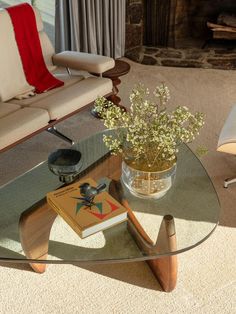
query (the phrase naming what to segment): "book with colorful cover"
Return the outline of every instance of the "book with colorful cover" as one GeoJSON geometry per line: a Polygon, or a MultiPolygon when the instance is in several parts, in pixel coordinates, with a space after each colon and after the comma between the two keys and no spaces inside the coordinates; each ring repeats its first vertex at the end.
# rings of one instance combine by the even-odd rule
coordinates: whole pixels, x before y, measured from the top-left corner
{"type": "Polygon", "coordinates": [[[82,199],[81,190],[80,188],[82,184],[87,183],[96,188],[97,184],[93,179],[87,178],[54,191],[47,194],[47,201],[50,207],[58,213],[72,228],[82,238],[84,238],[99,231],[106,229],[126,220],[127,218],[127,209],[126,209],[110,195],[105,191],[98,194],[94,198],[92,206],[88,206],[82,199]]]}

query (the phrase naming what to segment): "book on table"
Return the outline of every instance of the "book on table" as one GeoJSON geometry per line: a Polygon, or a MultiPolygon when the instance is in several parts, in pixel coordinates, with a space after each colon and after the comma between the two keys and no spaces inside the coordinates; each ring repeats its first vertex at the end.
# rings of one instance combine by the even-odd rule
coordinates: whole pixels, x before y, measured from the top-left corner
{"type": "Polygon", "coordinates": [[[51,192],[47,193],[47,201],[50,207],[58,213],[82,239],[99,231],[109,228],[117,224],[127,220],[127,210],[109,194],[105,191],[102,192],[96,195],[93,201],[92,206],[88,206],[82,199],[81,190],[80,188],[82,184],[87,183],[94,187],[98,185],[93,179],[87,178],[51,192]]]}

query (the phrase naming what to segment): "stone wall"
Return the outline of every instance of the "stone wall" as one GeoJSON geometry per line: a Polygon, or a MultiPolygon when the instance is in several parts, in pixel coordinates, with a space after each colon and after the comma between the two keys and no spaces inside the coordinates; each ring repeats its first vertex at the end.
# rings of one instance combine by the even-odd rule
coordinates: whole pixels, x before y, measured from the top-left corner
{"type": "Polygon", "coordinates": [[[144,39],[144,33],[146,12],[145,7],[147,4],[146,0],[126,0],[127,9],[126,14],[126,51],[125,55],[132,60],[143,64],[168,66],[191,67],[211,68],[222,69],[236,69],[236,49],[235,45],[231,46],[224,42],[222,47],[208,46],[204,49],[198,48],[193,45],[191,40],[195,38],[201,38],[203,44],[209,35],[206,25],[206,21],[215,21],[219,13],[223,11],[236,13],[236,0],[169,0],[171,9],[170,16],[170,21],[168,47],[152,47],[145,45],[144,39]],[[190,44],[184,48],[177,44],[184,40],[188,41],[190,44]]]}
{"type": "MultiPolygon", "coordinates": [[[[236,0],[170,0],[170,17],[169,34],[168,47],[178,47],[180,42],[192,38],[201,38],[203,42],[209,37],[210,33],[206,25],[207,20],[208,21],[214,22],[221,11],[236,13],[236,0]]],[[[146,10],[146,6],[151,4],[146,0],[126,0],[126,51],[143,46],[143,40],[146,24],[145,20],[146,10]]],[[[162,2],[159,0],[152,0],[158,3],[162,2]]],[[[152,15],[155,16],[155,11],[152,15]]],[[[166,0],[163,1],[164,4],[166,0]]]]}
{"type": "Polygon", "coordinates": [[[143,43],[143,0],[126,0],[126,53],[128,53],[134,49],[138,49],[142,47],[143,43]]]}

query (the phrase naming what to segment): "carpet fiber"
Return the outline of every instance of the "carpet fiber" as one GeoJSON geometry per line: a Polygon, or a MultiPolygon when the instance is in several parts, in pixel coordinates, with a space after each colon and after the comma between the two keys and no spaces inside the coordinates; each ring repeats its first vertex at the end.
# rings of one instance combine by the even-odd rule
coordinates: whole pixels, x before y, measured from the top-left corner
{"type": "MultiPolygon", "coordinates": [[[[178,256],[179,264],[178,281],[176,289],[170,294],[162,292],[159,285],[144,262],[134,263],[90,266],[82,268],[75,265],[49,265],[45,274],[39,275],[31,271],[27,265],[5,264],[0,264],[0,276],[1,280],[0,295],[0,313],[111,313],[225,313],[230,314],[236,312],[236,192],[236,185],[224,190],[222,186],[223,179],[236,173],[236,161],[234,156],[217,153],[215,150],[219,133],[232,105],[236,103],[236,71],[228,71],[144,66],[129,61],[131,65],[131,71],[127,76],[123,77],[120,92],[124,105],[128,106],[128,96],[133,85],[139,81],[143,82],[151,89],[163,81],[169,86],[171,93],[170,107],[179,104],[188,105],[191,109],[201,111],[206,114],[206,124],[199,137],[192,147],[194,150],[199,144],[207,146],[209,153],[202,160],[217,190],[221,203],[222,208],[220,224],[211,237],[198,247],[178,256]]],[[[67,146],[63,142],[49,134],[45,132],[0,155],[0,183],[4,184],[46,158],[51,151],[59,147],[67,146]]],[[[59,129],[77,141],[82,138],[103,128],[101,122],[93,118],[87,110],[60,124],[59,129]]]]}

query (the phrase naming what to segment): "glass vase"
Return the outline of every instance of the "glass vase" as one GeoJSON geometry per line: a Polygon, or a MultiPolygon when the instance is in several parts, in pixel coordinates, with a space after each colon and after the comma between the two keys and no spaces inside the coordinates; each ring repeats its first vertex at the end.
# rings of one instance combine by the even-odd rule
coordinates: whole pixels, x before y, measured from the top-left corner
{"type": "Polygon", "coordinates": [[[124,161],[122,163],[122,180],[125,185],[133,195],[143,198],[153,198],[158,199],[164,196],[172,186],[175,177],[176,171],[176,162],[169,168],[165,170],[159,171],[144,171],[133,168],[124,161]]]}

